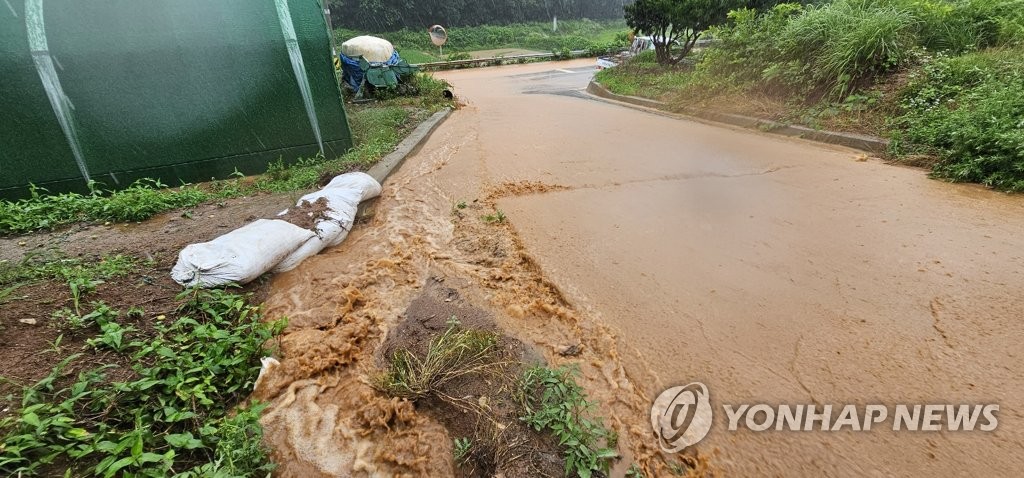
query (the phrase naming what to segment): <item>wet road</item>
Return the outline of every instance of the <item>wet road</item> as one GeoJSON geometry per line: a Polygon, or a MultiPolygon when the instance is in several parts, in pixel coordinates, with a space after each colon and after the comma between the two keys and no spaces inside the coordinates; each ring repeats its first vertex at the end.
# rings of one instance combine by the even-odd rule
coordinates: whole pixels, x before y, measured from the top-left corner
{"type": "Polygon", "coordinates": [[[431,179],[453,199],[480,189],[481,184],[530,181],[566,188],[560,191],[505,197],[497,203],[544,275],[593,320],[603,323],[636,352],[622,356],[626,369],[656,373],[661,383],[637,383],[651,398],[667,386],[699,381],[708,385],[718,417],[701,450],[719,452],[712,462],[730,475],[850,476],[1016,476],[1024,465],[1024,374],[1024,198],[929,180],[922,171],[886,165],[849,150],[661,116],[587,98],[583,91],[592,74],[590,60],[447,72],[443,74],[467,105],[443,125],[418,156],[438,155],[454,137],[464,144],[431,179]],[[854,432],[726,431],[721,404],[762,403],[775,404],[1000,404],[999,427],[995,432],[854,432]]]}

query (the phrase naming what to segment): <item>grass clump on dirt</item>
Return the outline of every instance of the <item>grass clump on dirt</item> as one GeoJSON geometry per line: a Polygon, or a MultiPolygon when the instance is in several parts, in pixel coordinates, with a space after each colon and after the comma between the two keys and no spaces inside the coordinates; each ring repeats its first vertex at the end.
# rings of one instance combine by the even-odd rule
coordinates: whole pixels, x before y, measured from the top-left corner
{"type": "Polygon", "coordinates": [[[46,189],[30,186],[31,197],[16,201],[0,201],[0,234],[15,234],[55,228],[67,224],[84,221],[102,222],[106,221],[119,222],[143,220],[163,211],[194,206],[210,199],[210,194],[195,187],[189,186],[173,189],[166,189],[166,185],[156,180],[141,180],[120,191],[104,191],[93,183],[89,194],[69,193],[50,195],[46,189]]]}
{"type": "Polygon", "coordinates": [[[30,186],[31,197],[15,201],[0,200],[0,235],[20,234],[52,229],[79,222],[120,222],[141,221],[170,210],[193,207],[203,203],[264,193],[279,193],[315,188],[325,176],[367,169],[395,148],[414,126],[434,112],[453,105],[452,100],[444,97],[443,92],[450,85],[420,72],[412,81],[418,94],[407,96],[395,96],[368,106],[352,105],[348,107],[348,116],[355,147],[340,157],[327,159],[320,156],[302,159],[288,165],[282,160],[270,164],[266,174],[253,178],[246,178],[236,172],[235,177],[199,185],[188,185],[172,188],[156,180],[148,179],[140,180],[123,190],[109,191],[94,183],[89,194],[74,193],[52,194],[42,188],[30,186]]]}
{"type": "MultiPolygon", "coordinates": [[[[584,477],[605,476],[612,460],[618,457],[615,436],[593,414],[593,408],[571,369],[553,369],[542,366],[526,367],[521,355],[524,345],[496,332],[464,326],[453,317],[424,343],[419,338],[396,348],[385,345],[384,367],[374,382],[377,389],[390,396],[411,400],[426,413],[434,415],[452,434],[457,476],[491,476],[502,473],[511,476],[548,476],[555,474],[584,477]]],[[[387,343],[407,341],[412,337],[424,337],[420,319],[410,319],[413,328],[400,328],[387,343]]],[[[428,330],[437,319],[432,318],[425,321],[428,330]]]]}
{"type": "Polygon", "coordinates": [[[1024,143],[1020,119],[1024,113],[1024,80],[1021,76],[1024,41],[1024,0],[837,0],[814,4],[784,3],[765,10],[740,9],[729,13],[729,23],[710,29],[714,42],[697,56],[694,65],[681,68],[665,68],[650,64],[643,54],[619,67],[601,72],[597,80],[616,93],[657,97],[679,111],[697,107],[758,116],[783,122],[890,137],[893,156],[913,163],[933,165],[933,176],[947,180],[977,182],[1006,191],[1024,191],[1024,143]]]}
{"type": "Polygon", "coordinates": [[[389,368],[378,378],[378,388],[389,395],[414,400],[430,394],[436,394],[445,399],[455,399],[444,394],[443,387],[446,383],[458,378],[492,369],[498,366],[494,349],[497,343],[497,336],[490,332],[460,329],[458,322],[454,318],[450,321],[448,329],[429,344],[425,357],[419,358],[409,350],[403,349],[396,352],[391,358],[389,368]]]}
{"type": "Polygon", "coordinates": [[[64,358],[45,379],[22,387],[20,404],[14,412],[0,420],[0,471],[11,476],[215,476],[232,477],[266,475],[273,469],[260,443],[259,403],[235,408],[249,393],[260,369],[259,359],[266,354],[265,344],[283,329],[283,323],[263,323],[258,308],[249,304],[246,296],[220,291],[189,291],[181,293],[175,317],[160,316],[150,332],[137,331],[118,311],[108,310],[100,322],[101,332],[89,341],[85,351],[64,358]],[[112,353],[124,365],[107,365],[83,369],[75,375],[66,372],[72,364],[88,363],[87,355],[112,353]]]}
{"type": "Polygon", "coordinates": [[[107,279],[126,275],[138,265],[139,260],[130,256],[118,255],[103,258],[98,261],[84,261],[79,259],[57,258],[38,253],[29,255],[16,264],[11,264],[5,261],[0,262],[0,305],[17,298],[15,294],[17,290],[32,283],[48,280],[68,284],[77,308],[81,296],[87,293],[107,279]]]}

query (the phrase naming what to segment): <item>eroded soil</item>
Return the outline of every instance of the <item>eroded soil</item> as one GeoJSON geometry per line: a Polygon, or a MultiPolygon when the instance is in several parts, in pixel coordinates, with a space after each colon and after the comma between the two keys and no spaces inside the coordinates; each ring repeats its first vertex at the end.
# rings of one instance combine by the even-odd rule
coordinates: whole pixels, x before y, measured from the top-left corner
{"type": "MultiPolygon", "coordinates": [[[[865,433],[729,432],[721,418],[698,448],[724,473],[746,476],[867,476],[945,474],[962,469],[989,476],[1012,476],[1021,466],[1020,400],[1024,387],[1016,358],[1021,357],[1024,213],[1019,198],[930,180],[919,170],[895,167],[853,151],[644,113],[585,98],[588,61],[445,72],[467,102],[387,184],[374,216],[340,246],[275,279],[267,310],[291,318],[279,377],[286,385],[269,393],[268,440],[284,453],[321,447],[284,466],[285,475],[452,474],[451,433],[425,410],[413,409],[415,429],[392,427],[401,444],[378,430],[369,433],[352,415],[358,408],[392,406],[367,383],[376,368],[375,353],[434,275],[465,280],[459,296],[493,313],[495,323],[510,336],[534,347],[551,364],[579,363],[583,383],[621,437],[617,477],[636,461],[649,476],[667,476],[672,470],[659,453],[648,422],[651,399],[668,386],[700,381],[708,385],[715,410],[727,404],[1001,403],[1000,428],[992,433],[901,433],[883,429],[865,433]],[[397,463],[388,453],[428,449],[435,452],[416,464],[397,463]],[[347,464],[327,458],[355,452],[347,464]]],[[[706,461],[676,456],[668,461],[685,462],[705,473],[706,461]]]]}
{"type": "Polygon", "coordinates": [[[619,476],[635,462],[651,476],[665,476],[669,461],[706,472],[707,463],[692,456],[662,458],[649,438],[649,398],[634,384],[657,382],[644,368],[626,371],[620,357],[638,353],[622,345],[617,336],[567,301],[558,287],[551,283],[523,247],[508,222],[483,219],[494,214],[497,199],[561,189],[557,184],[517,181],[494,183],[478,174],[480,164],[473,159],[473,137],[464,130],[443,128],[436,133],[421,152],[408,159],[399,172],[388,181],[369,221],[354,230],[345,243],[307,261],[295,270],[275,277],[265,305],[269,319],[289,318],[279,355],[282,364],[269,372],[254,397],[272,402],[263,419],[267,441],[275,452],[280,476],[450,476],[464,472],[454,464],[452,442],[468,430],[454,422],[442,408],[390,399],[372,387],[389,336],[398,336],[432,290],[438,277],[456,291],[457,299],[485,312],[504,334],[536,351],[537,356],[553,366],[576,364],[582,371],[581,381],[597,405],[597,411],[618,434],[620,458],[612,473],[619,476]],[[384,421],[366,420],[367,416],[389,418],[384,421]]]}

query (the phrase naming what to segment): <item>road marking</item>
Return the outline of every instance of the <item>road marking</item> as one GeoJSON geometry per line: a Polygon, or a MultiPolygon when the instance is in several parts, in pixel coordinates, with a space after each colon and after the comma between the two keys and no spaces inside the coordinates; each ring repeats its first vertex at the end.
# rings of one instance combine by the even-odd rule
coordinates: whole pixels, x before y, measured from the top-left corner
{"type": "Polygon", "coordinates": [[[577,73],[576,72],[564,69],[557,69],[554,71],[556,71],[569,74],[577,73]]]}

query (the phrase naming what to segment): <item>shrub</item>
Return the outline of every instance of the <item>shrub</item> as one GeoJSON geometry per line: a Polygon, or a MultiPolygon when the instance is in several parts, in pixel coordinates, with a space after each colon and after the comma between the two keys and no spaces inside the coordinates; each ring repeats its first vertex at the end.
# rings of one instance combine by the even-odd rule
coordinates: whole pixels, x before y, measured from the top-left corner
{"type": "Polygon", "coordinates": [[[783,59],[791,63],[802,63],[798,76],[808,79],[813,85],[827,88],[834,98],[842,98],[864,80],[904,63],[917,43],[918,20],[908,11],[900,7],[875,3],[868,0],[841,0],[822,6],[811,6],[790,20],[780,34],[779,41],[783,59]]]}
{"type": "Polygon", "coordinates": [[[779,38],[791,18],[803,11],[802,5],[791,3],[783,3],[763,13],[747,8],[732,11],[729,15],[731,25],[712,28],[710,33],[718,41],[717,45],[706,52],[698,65],[698,69],[717,75],[729,77],[735,82],[744,83],[762,81],[764,72],[783,61],[782,51],[779,47],[779,38]]]}
{"type": "Polygon", "coordinates": [[[1024,52],[1018,48],[969,54],[958,57],[939,57],[926,63],[919,74],[912,79],[905,91],[902,103],[903,113],[892,122],[896,130],[892,147],[895,153],[921,152],[937,154],[941,160],[934,168],[934,176],[956,181],[979,182],[991,187],[1014,191],[1024,191],[1024,52]]]}

